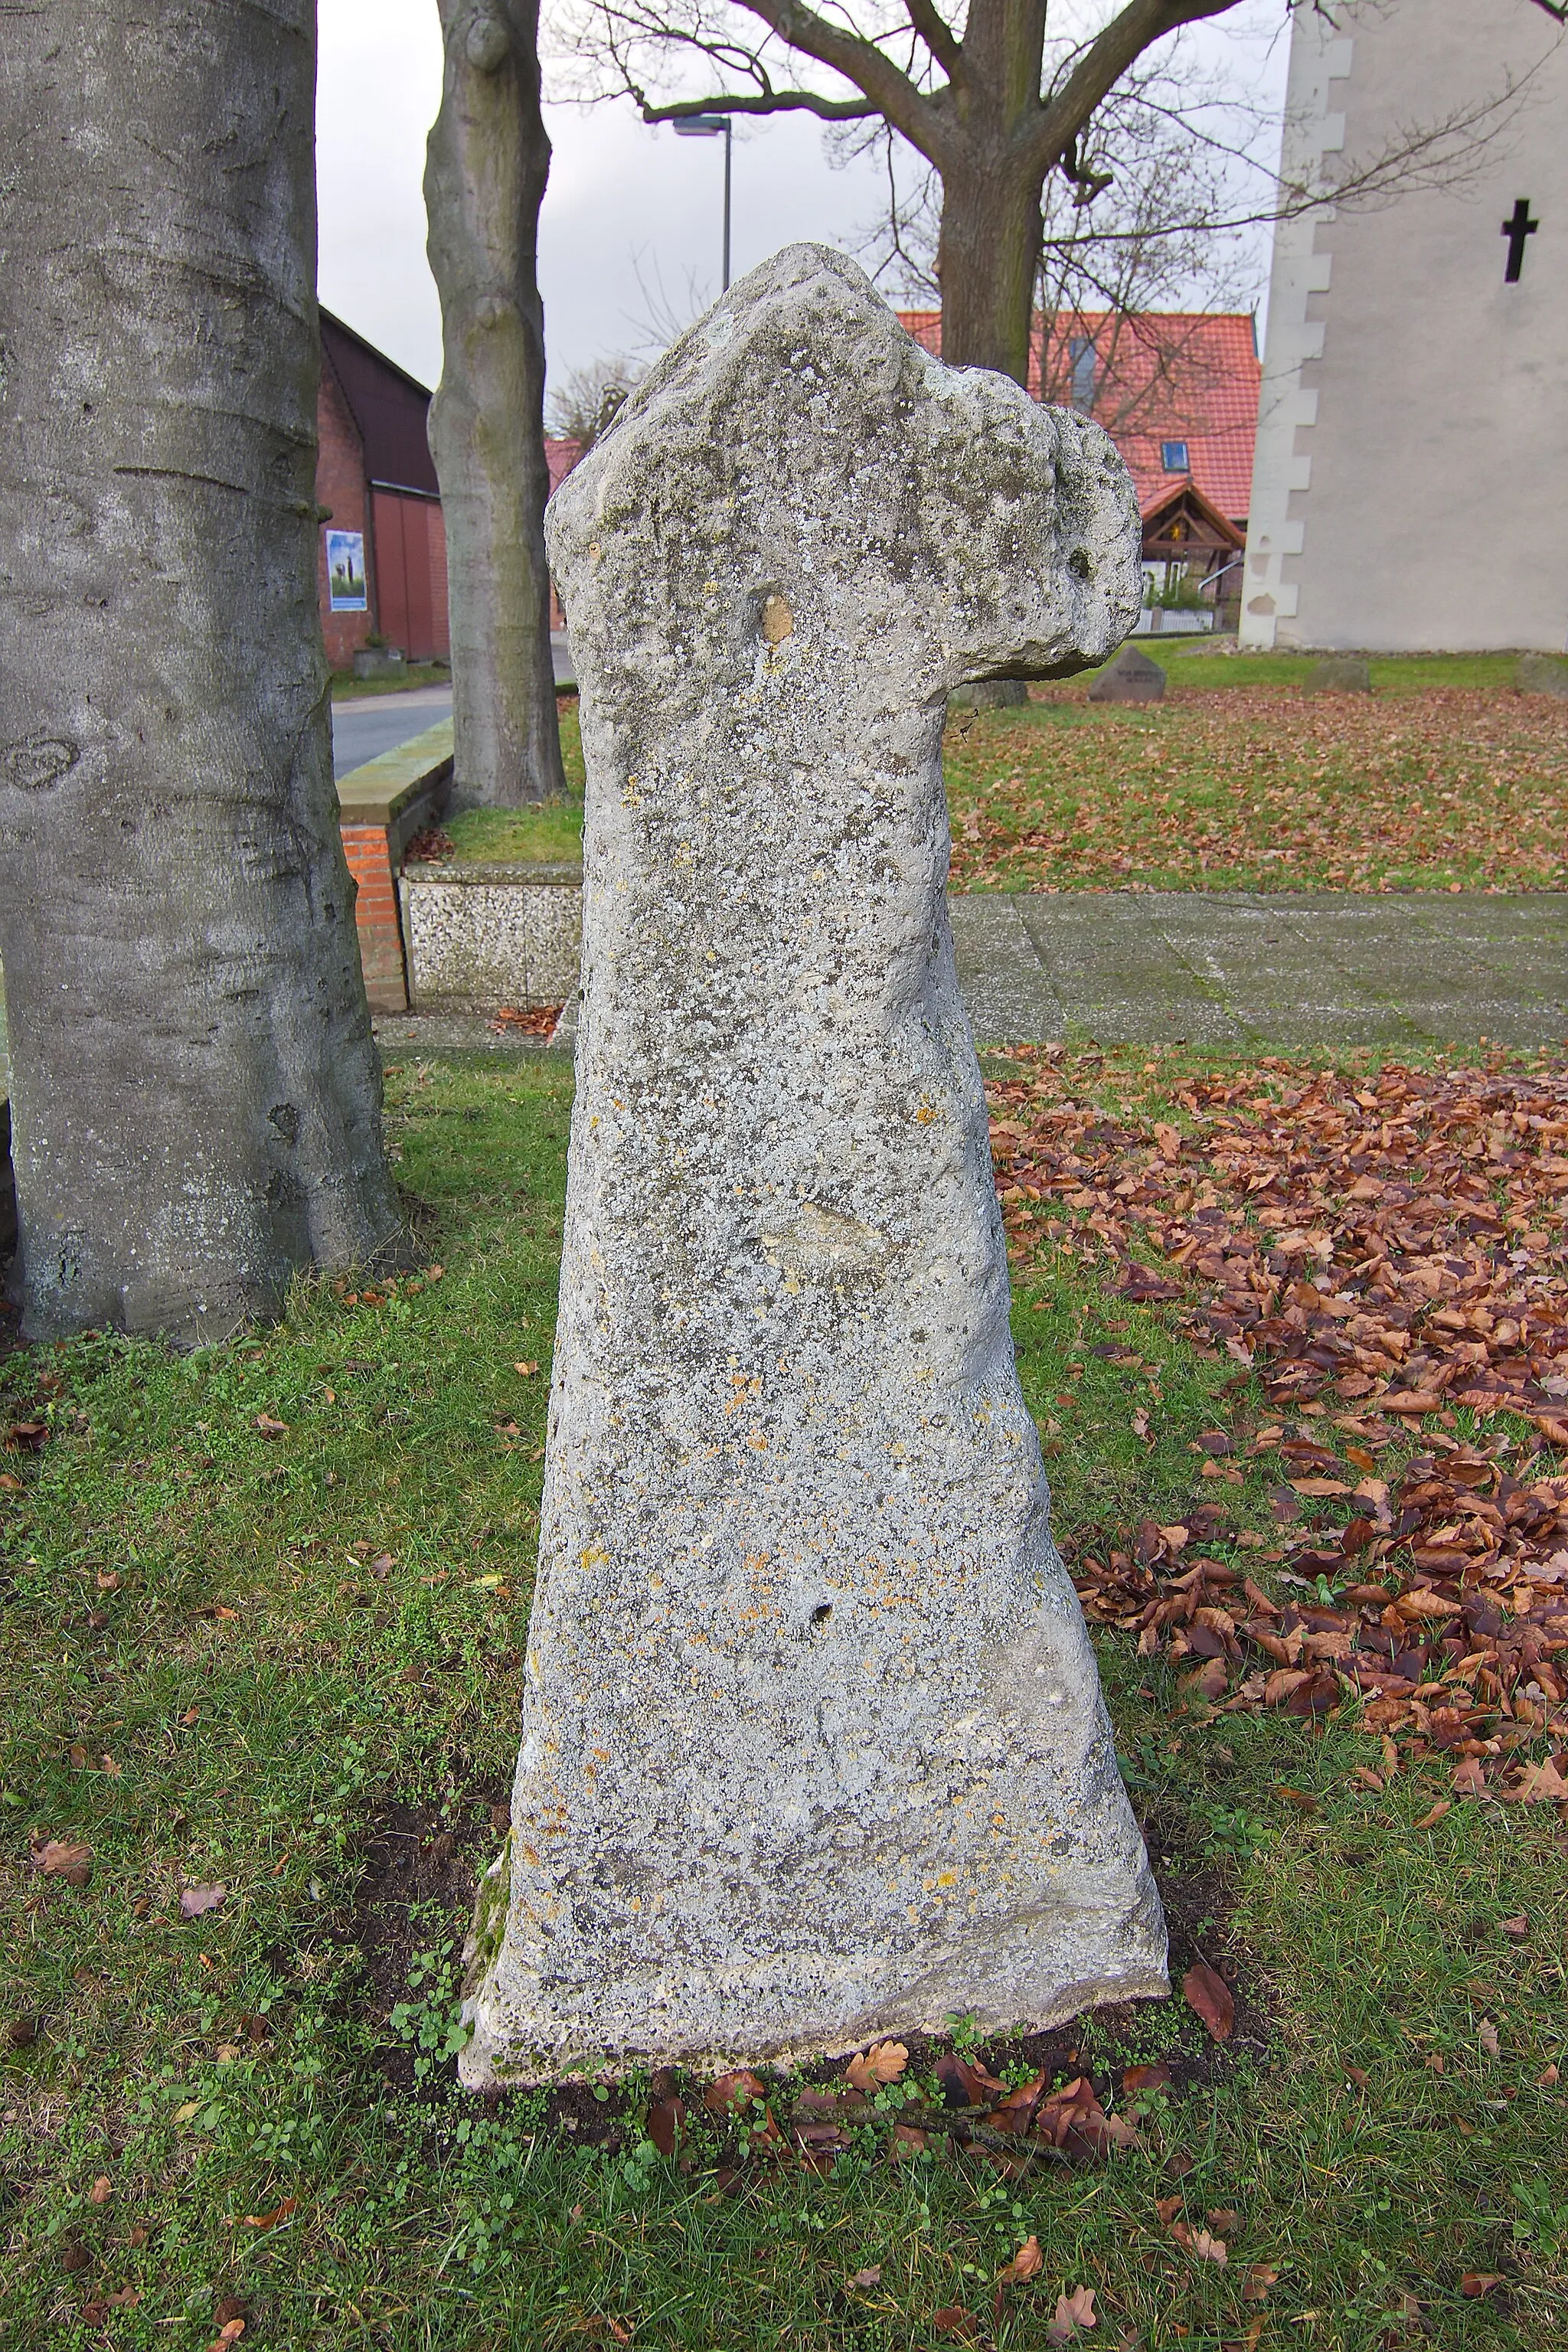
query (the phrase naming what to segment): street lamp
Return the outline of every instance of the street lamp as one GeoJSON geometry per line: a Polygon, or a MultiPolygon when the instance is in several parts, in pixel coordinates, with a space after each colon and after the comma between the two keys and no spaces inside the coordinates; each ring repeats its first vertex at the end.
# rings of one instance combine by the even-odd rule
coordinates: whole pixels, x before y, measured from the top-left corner
{"type": "Polygon", "coordinates": [[[729,115],[692,114],[674,119],[673,127],[677,135],[685,137],[708,138],[722,134],[724,141],[723,225],[722,238],[722,289],[727,291],[731,281],[731,234],[732,123],[729,115]]]}

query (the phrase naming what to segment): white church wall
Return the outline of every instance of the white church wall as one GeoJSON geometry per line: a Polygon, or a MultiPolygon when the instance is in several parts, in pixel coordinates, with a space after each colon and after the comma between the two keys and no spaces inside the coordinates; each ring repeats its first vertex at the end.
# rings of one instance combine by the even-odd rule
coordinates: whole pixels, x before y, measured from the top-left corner
{"type": "Polygon", "coordinates": [[[1295,13],[1286,108],[1284,176],[1310,181],[1343,153],[1352,163],[1383,148],[1413,122],[1435,122],[1533,67],[1537,76],[1517,115],[1460,184],[1408,192],[1375,209],[1348,208],[1280,225],[1275,241],[1241,624],[1244,645],[1384,650],[1563,649],[1568,642],[1568,44],[1527,0],[1360,0],[1327,20],[1315,10],[1295,13]],[[1518,284],[1506,283],[1503,223],[1524,195],[1534,221],[1518,284]]]}

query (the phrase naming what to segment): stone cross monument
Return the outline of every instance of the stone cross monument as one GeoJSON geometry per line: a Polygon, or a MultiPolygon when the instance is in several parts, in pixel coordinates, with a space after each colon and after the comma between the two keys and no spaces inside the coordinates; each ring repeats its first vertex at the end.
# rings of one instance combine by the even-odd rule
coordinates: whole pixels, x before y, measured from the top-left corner
{"type": "Polygon", "coordinates": [[[1120,1777],[1078,1601],[1051,1540],[1039,1446],[1017,1382],[980,1074],[957,988],[944,898],[949,847],[940,757],[948,692],[968,681],[1071,674],[1112,652],[1140,610],[1139,522],[1128,477],[1103,431],[989,373],[948,371],[908,337],[856,266],[824,247],[795,246],[749,275],[671,350],[552,501],[549,537],[578,661],[587,774],[583,1010],[541,1549],[510,1839],[482,1886],[470,1948],[464,2079],[478,2086],[643,2063],[831,2053],[971,2012],[991,2030],[1047,2025],[1092,2002],[1164,1990],[1163,1920],[1120,1777]]]}

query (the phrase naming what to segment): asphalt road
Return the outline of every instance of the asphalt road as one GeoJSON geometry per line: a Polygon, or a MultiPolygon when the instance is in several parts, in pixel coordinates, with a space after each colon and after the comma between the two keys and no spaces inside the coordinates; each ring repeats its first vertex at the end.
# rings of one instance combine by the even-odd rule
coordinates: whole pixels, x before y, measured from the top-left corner
{"type": "Polygon", "coordinates": [[[395,748],[451,715],[452,697],[450,686],[431,686],[334,703],[332,713],[334,775],[340,776],[395,748]]]}
{"type": "MultiPolygon", "coordinates": [[[[450,687],[430,686],[336,702],[332,709],[334,775],[340,776],[395,748],[451,715],[452,698],[450,687]]],[[[574,668],[564,634],[554,634],[551,639],[557,686],[574,684],[574,668]]]]}

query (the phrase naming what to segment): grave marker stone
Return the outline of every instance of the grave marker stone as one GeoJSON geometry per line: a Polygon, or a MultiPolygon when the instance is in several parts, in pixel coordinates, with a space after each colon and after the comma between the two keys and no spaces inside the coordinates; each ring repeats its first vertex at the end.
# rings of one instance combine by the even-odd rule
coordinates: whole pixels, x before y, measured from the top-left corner
{"type": "Polygon", "coordinates": [[[1163,700],[1167,676],[1163,668],[1135,647],[1128,644],[1101,672],[1089,688],[1088,697],[1090,701],[1141,704],[1163,700]]]}
{"type": "Polygon", "coordinates": [[[579,664],[586,767],[584,993],[538,1582],[527,1642],[522,1735],[508,1843],[482,1885],[470,1947],[464,2079],[475,2085],[654,2062],[833,2052],[971,2012],[989,2030],[1047,2024],[1094,2002],[1165,1990],[1161,1907],[1118,1772],[1082,1616],[1052,1539],[1039,1449],[1013,1364],[1007,1276],[979,1070],[957,992],[944,895],[948,845],[940,760],[948,694],[999,673],[1059,677],[1104,660],[1139,612],[1139,520],[1126,472],[1098,425],[1038,405],[1000,375],[947,370],[911,341],[853,263],[798,246],[750,274],[670,351],[552,500],[548,534],[579,664]]]}

